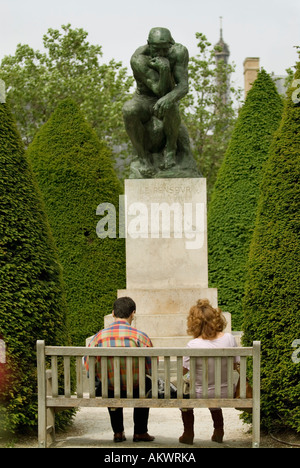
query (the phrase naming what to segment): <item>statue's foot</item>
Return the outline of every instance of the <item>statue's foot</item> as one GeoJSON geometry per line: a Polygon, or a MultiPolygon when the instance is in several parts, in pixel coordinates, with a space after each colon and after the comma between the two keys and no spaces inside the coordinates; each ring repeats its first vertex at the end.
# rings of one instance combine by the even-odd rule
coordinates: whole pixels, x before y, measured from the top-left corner
{"type": "Polygon", "coordinates": [[[164,154],[164,168],[167,169],[171,168],[176,165],[176,159],[175,161],[176,152],[174,151],[169,151],[164,154]]]}
{"type": "Polygon", "coordinates": [[[139,170],[142,175],[146,177],[151,177],[154,173],[154,169],[153,165],[149,163],[146,159],[141,159],[140,162],[139,170]]]}
{"type": "Polygon", "coordinates": [[[129,178],[134,179],[152,178],[155,172],[155,170],[153,166],[146,160],[138,157],[135,157],[131,163],[130,166],[130,173],[129,178]]]}

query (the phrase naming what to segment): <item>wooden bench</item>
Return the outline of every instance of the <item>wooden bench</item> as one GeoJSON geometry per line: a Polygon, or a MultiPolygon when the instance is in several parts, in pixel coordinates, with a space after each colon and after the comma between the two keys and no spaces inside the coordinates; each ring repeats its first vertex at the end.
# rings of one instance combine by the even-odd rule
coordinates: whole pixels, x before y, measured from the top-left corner
{"type": "Polygon", "coordinates": [[[232,408],[252,408],[252,447],[259,447],[260,437],[260,342],[254,342],[252,347],[225,348],[215,349],[163,348],[133,348],[67,347],[45,346],[45,341],[37,341],[38,414],[38,441],[40,449],[47,447],[47,434],[51,435],[51,440],[55,441],[55,412],[67,408],[90,407],[125,407],[172,408],[211,408],[215,407],[232,408]],[[183,356],[190,356],[190,399],[183,398],[183,356]],[[196,398],[195,391],[195,377],[196,361],[201,358],[202,362],[203,398],[196,398]],[[108,398],[107,359],[113,357],[115,374],[114,398],[108,398]],[[209,358],[214,358],[215,376],[215,394],[213,398],[208,396],[208,386],[207,377],[209,358]],[[253,359],[253,398],[246,398],[246,375],[247,359],[253,359]],[[102,397],[96,397],[95,390],[95,361],[97,356],[101,356],[102,397]],[[145,377],[145,357],[151,358],[152,372],[152,390],[150,398],[146,398],[145,377]],[[120,398],[120,358],[126,358],[126,366],[127,398],[120,398]],[[236,356],[240,356],[240,399],[234,398],[234,367],[233,363],[236,356]],[[138,359],[139,365],[139,398],[133,398],[132,359],[138,359]],[[221,362],[223,358],[227,359],[227,376],[228,390],[226,398],[221,397],[221,362]],[[83,376],[84,372],[82,361],[84,356],[88,356],[90,366],[88,391],[84,393],[83,384],[83,376]],[[166,391],[163,398],[158,398],[158,378],[161,374],[165,382],[166,391]],[[71,391],[71,361],[75,360],[76,378],[76,392],[71,391]],[[64,389],[59,392],[58,375],[58,366],[63,366],[64,382],[64,389]],[[177,381],[177,398],[171,398],[170,391],[170,381],[177,381]]]}

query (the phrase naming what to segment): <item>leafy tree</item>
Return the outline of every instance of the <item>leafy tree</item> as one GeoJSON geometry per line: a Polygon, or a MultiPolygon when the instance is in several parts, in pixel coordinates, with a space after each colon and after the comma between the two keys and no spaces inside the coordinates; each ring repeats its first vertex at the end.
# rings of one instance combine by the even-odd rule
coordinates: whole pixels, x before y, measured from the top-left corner
{"type": "Polygon", "coordinates": [[[235,329],[240,329],[242,322],[242,300],[244,289],[246,266],[251,238],[253,231],[260,183],[263,165],[267,157],[273,134],[279,124],[282,111],[282,101],[271,77],[262,69],[247,96],[246,101],[241,110],[217,178],[208,212],[208,246],[209,278],[210,286],[218,288],[219,301],[220,307],[232,314],[232,322],[235,329]]]}
{"type": "Polygon", "coordinates": [[[133,81],[133,77],[128,77],[126,68],[122,68],[122,63],[112,60],[107,64],[101,64],[102,48],[98,45],[91,45],[87,40],[88,33],[82,29],[72,29],[69,23],[61,27],[62,31],[50,28],[43,38],[45,52],[36,51],[27,45],[18,45],[14,56],[6,56],[2,61],[0,69],[0,77],[6,84],[8,101],[14,110],[18,126],[26,146],[30,143],[38,130],[49,118],[60,100],[70,97],[79,105],[100,138],[105,139],[112,148],[128,142],[122,119],[122,107],[129,94],[133,81]]]}
{"type": "Polygon", "coordinates": [[[111,312],[113,302],[116,297],[116,291],[125,287],[125,256],[124,239],[107,237],[103,239],[97,238],[96,227],[100,219],[96,212],[98,205],[104,203],[112,203],[118,214],[119,196],[121,188],[111,162],[111,155],[105,143],[99,140],[95,132],[87,122],[75,102],[69,99],[60,102],[48,121],[37,133],[27,152],[44,198],[47,213],[63,267],[72,339],[73,344],[83,346],[87,337],[97,332],[103,325],[103,316],[111,312]]]}
{"type": "Polygon", "coordinates": [[[260,340],[262,344],[261,400],[262,424],[269,430],[292,428],[300,433],[300,409],[299,405],[300,385],[300,368],[297,359],[292,359],[293,348],[300,338],[300,321],[299,302],[300,298],[299,277],[300,185],[300,103],[299,96],[300,62],[298,62],[295,80],[289,90],[280,126],[273,139],[260,188],[260,193],[254,230],[247,269],[247,277],[243,307],[245,317],[244,322],[244,345],[248,344],[255,340],[260,340]]]}
{"type": "Polygon", "coordinates": [[[236,111],[233,106],[240,101],[240,90],[230,86],[228,91],[230,76],[235,67],[220,60],[216,63],[216,54],[219,50],[220,46],[213,47],[204,34],[196,32],[196,37],[198,41],[199,54],[189,59],[189,92],[182,104],[184,119],[189,131],[193,153],[200,171],[207,180],[207,190],[209,199],[222,161],[236,120],[236,111]],[[227,99],[223,98],[227,92],[227,99]]]}
{"type": "Polygon", "coordinates": [[[1,364],[0,375],[0,413],[1,428],[14,431],[28,427],[34,427],[37,423],[36,355],[35,348],[37,339],[45,339],[49,345],[57,345],[70,344],[68,328],[66,324],[67,309],[62,278],[61,267],[41,198],[30,166],[25,156],[24,148],[13,117],[7,104],[1,102],[0,107],[0,230],[0,335],[5,342],[7,354],[7,364],[1,364]]]}

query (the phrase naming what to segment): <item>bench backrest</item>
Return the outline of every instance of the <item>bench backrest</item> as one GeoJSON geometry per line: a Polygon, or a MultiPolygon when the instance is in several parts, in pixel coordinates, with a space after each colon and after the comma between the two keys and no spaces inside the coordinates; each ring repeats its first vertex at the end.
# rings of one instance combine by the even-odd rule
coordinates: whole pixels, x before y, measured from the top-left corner
{"type": "Polygon", "coordinates": [[[139,365],[139,405],[151,407],[157,406],[188,407],[198,406],[249,407],[259,407],[260,391],[260,342],[254,342],[252,347],[204,349],[176,348],[131,348],[67,347],[45,346],[44,341],[38,341],[37,346],[39,397],[46,398],[51,406],[68,406],[92,405],[86,400],[94,400],[95,406],[137,406],[137,401],[133,399],[133,388],[132,359],[138,359],[139,365]],[[183,356],[190,356],[190,400],[183,399],[183,356]],[[253,398],[246,398],[246,377],[247,359],[253,359],[253,398]],[[95,398],[95,364],[97,356],[101,356],[101,368],[102,398],[95,398]],[[240,398],[234,400],[234,368],[233,363],[236,356],[240,356],[240,398]],[[145,375],[145,358],[151,359],[152,375],[152,391],[150,397],[143,402],[146,396],[145,375]],[[114,403],[108,395],[107,361],[113,358],[114,365],[114,403]],[[127,400],[120,399],[121,394],[120,375],[120,359],[126,359],[126,376],[127,400]],[[196,402],[196,363],[198,359],[202,359],[202,398],[196,402]],[[213,397],[209,396],[208,387],[208,362],[214,359],[215,392],[213,397]],[[227,396],[221,398],[221,379],[222,359],[227,359],[227,396]],[[89,386],[88,391],[84,393],[83,380],[83,369],[82,360],[86,355],[89,359],[89,386]],[[46,370],[51,363],[52,394],[46,397],[46,370]],[[76,378],[76,389],[72,395],[71,386],[71,362],[75,360],[76,378]],[[158,400],[158,380],[159,376],[165,381],[165,392],[163,400],[158,400]],[[171,399],[170,390],[170,383],[175,380],[177,389],[177,399],[171,399]],[[64,381],[63,388],[59,388],[59,366],[63,367],[64,381]]]}

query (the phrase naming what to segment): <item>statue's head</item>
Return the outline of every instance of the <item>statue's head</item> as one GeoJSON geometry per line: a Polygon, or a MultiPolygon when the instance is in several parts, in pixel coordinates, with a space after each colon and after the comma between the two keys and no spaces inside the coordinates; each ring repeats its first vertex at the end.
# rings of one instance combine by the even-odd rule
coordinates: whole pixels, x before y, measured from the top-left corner
{"type": "Polygon", "coordinates": [[[168,53],[170,48],[175,42],[171,35],[170,31],[165,28],[155,27],[150,30],[148,38],[148,43],[150,50],[151,56],[166,56],[168,53]]]}

